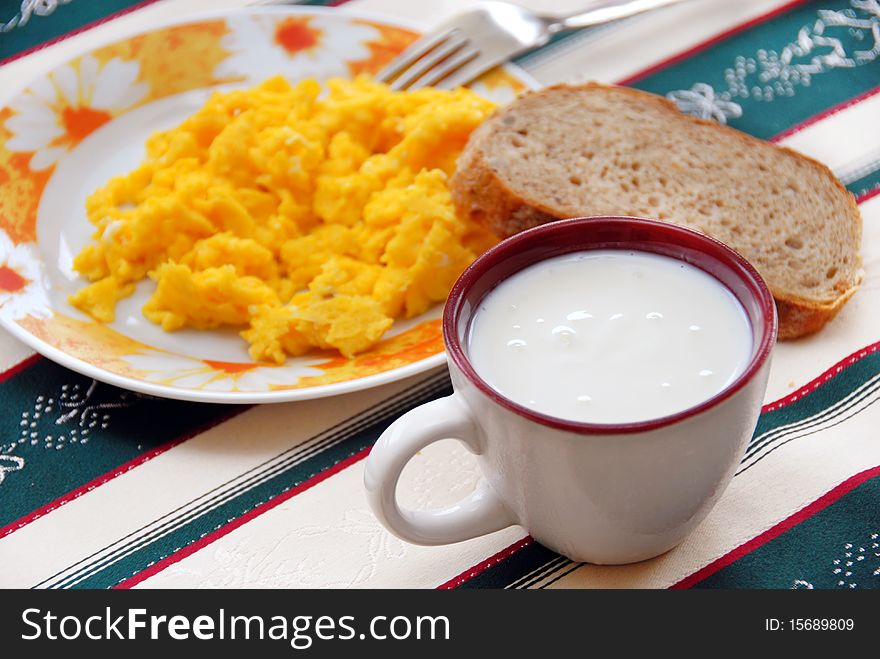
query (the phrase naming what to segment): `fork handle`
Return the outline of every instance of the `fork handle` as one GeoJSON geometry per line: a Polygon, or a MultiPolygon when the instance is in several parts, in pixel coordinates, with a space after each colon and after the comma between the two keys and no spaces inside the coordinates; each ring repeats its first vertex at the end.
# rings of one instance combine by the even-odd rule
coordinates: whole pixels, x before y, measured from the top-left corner
{"type": "Polygon", "coordinates": [[[631,0],[627,2],[607,4],[566,18],[555,19],[548,27],[549,31],[553,33],[575,29],[589,27],[629,17],[648,11],[681,2],[683,0],[631,0]]]}

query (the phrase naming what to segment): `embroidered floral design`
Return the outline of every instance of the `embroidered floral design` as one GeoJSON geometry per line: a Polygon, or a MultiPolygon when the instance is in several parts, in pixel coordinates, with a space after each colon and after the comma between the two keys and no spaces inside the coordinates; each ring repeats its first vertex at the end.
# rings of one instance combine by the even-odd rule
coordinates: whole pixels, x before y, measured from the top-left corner
{"type": "Polygon", "coordinates": [[[0,485],[4,482],[8,473],[19,471],[24,467],[25,463],[24,459],[18,456],[2,454],[0,457],[0,485]]]}
{"type": "MultiPolygon", "coordinates": [[[[107,410],[128,408],[144,399],[153,399],[153,397],[129,391],[119,391],[115,398],[105,402],[93,402],[92,398],[98,386],[97,381],[92,380],[86,391],[82,394],[80,385],[63,385],[57,401],[60,410],[68,410],[55,419],[55,424],[60,426],[69,423],[76,423],[79,428],[80,443],[86,443],[91,430],[99,426],[103,429],[108,429],[111,417],[107,410]]],[[[74,428],[71,433],[78,433],[74,428]]]]}
{"type": "Polygon", "coordinates": [[[310,525],[301,527],[292,532],[287,539],[302,542],[332,542],[331,537],[342,535],[346,546],[356,547],[361,560],[360,565],[353,565],[348,570],[328,572],[323,561],[311,562],[300,565],[296,573],[288,575],[285,585],[300,587],[321,587],[350,588],[364,585],[374,578],[381,567],[391,561],[402,559],[408,553],[407,548],[402,542],[385,530],[369,510],[361,508],[346,510],[336,524],[332,526],[322,525],[318,526],[310,525]]]}
{"type": "Polygon", "coordinates": [[[34,446],[40,444],[47,449],[61,450],[75,444],[87,444],[94,430],[109,428],[111,421],[110,410],[128,408],[143,400],[151,397],[129,391],[115,390],[109,399],[101,402],[93,400],[99,385],[94,379],[83,392],[81,384],[64,384],[55,395],[41,395],[36,398],[32,408],[21,413],[19,425],[21,429],[18,439],[5,446],[0,445],[0,451],[13,452],[17,445],[27,444],[34,446]],[[45,422],[53,418],[52,425],[46,428],[45,422]]]}
{"type": "Polygon", "coordinates": [[[848,543],[844,544],[844,554],[842,558],[834,559],[832,572],[837,579],[836,586],[843,588],[856,589],[859,585],[859,581],[869,576],[865,572],[864,567],[875,568],[870,572],[870,576],[876,577],[880,576],[880,543],[877,532],[870,535],[870,543],[868,547],[848,543]],[[868,564],[863,563],[867,559],[871,559],[868,564]]]}
{"type": "Polygon", "coordinates": [[[84,388],[82,384],[65,384],[53,395],[37,395],[30,409],[23,411],[20,416],[18,437],[7,444],[0,444],[0,485],[8,473],[22,470],[26,462],[24,458],[14,454],[24,446],[37,447],[41,445],[43,449],[60,451],[73,446],[87,444],[95,431],[109,428],[112,420],[112,410],[131,407],[144,399],[153,398],[133,392],[111,389],[109,399],[98,401],[96,393],[99,388],[97,381],[93,380],[84,388]]]}
{"type": "Polygon", "coordinates": [[[16,15],[6,23],[0,24],[0,33],[8,32],[16,28],[24,27],[30,20],[31,16],[44,17],[49,16],[61,5],[69,4],[73,0],[22,0],[20,8],[16,15]]]}
{"type": "MultiPolygon", "coordinates": [[[[877,587],[876,578],[880,577],[880,534],[875,532],[870,534],[868,541],[863,544],[857,544],[848,542],[843,545],[843,556],[833,559],[831,571],[837,588],[854,589],[861,587],[877,587]]],[[[813,582],[802,579],[796,579],[790,589],[814,589],[813,582]]]]}
{"type": "Polygon", "coordinates": [[[800,29],[795,40],[779,51],[760,49],[751,57],[739,56],[734,59],[734,65],[723,72],[727,89],[717,91],[706,82],[698,82],[688,90],[675,90],[666,94],[683,112],[706,119],[711,118],[723,123],[742,116],[742,107],[735,99],[749,99],[761,102],[771,102],[776,98],[794,96],[798,87],[809,87],[814,77],[835,69],[860,67],[875,61],[880,55],[880,0],[851,0],[851,9],[841,11],[819,10],[815,22],[800,29]]]}
{"type": "Polygon", "coordinates": [[[742,107],[737,103],[719,98],[712,87],[705,83],[697,83],[689,90],[676,90],[667,94],[667,98],[674,102],[682,112],[704,119],[713,119],[723,124],[727,123],[728,119],[742,117],[742,107]]]}

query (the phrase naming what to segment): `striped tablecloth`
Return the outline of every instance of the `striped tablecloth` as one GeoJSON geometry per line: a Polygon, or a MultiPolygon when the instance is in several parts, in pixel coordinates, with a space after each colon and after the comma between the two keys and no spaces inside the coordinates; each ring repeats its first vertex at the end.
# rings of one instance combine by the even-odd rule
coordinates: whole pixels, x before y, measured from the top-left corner
{"type": "MultiPolygon", "coordinates": [[[[362,489],[363,459],[382,430],[404,411],[450,391],[446,370],[364,392],[323,400],[278,405],[229,407],[137,398],[52,364],[0,332],[0,586],[52,588],[211,587],[543,587],[871,588],[880,586],[880,410],[880,226],[880,4],[877,0],[827,0],[804,2],[699,0],[610,26],[564,36],[517,62],[541,82],[596,80],[626,84],[675,98],[684,108],[798,150],[827,163],[858,199],[864,219],[864,286],[842,312],[820,335],[777,346],[764,410],[744,462],[717,507],[683,545],[654,560],[621,568],[574,564],[535,543],[517,527],[457,545],[435,548],[409,546],[388,534],[368,511],[362,489]],[[46,437],[59,432],[80,432],[81,440],[59,451],[46,437]]],[[[202,9],[245,4],[233,1],[164,0],[153,2],[24,1],[16,18],[17,3],[3,3],[0,19],[0,93],[85,47],[94,39],[202,9]]],[[[406,470],[401,495],[407,505],[425,508],[449,504],[467,494],[478,480],[474,460],[454,442],[442,442],[421,453],[406,470]]],[[[431,23],[468,4],[465,0],[353,0],[343,4],[431,23]]],[[[577,9],[577,0],[554,4],[559,9],[577,9]]]]}

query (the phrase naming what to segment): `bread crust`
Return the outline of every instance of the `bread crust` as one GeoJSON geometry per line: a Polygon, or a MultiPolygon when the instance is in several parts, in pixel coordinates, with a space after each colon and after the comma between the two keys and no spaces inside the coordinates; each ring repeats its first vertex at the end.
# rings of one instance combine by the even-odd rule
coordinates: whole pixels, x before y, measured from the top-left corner
{"type": "Polygon", "coordinates": [[[776,304],[779,323],[778,340],[791,340],[801,338],[816,333],[835,317],[840,310],[858,289],[863,279],[860,275],[853,286],[840,296],[828,304],[821,304],[775,292],[771,288],[776,304]]]}
{"type": "MultiPolygon", "coordinates": [[[[498,171],[493,168],[485,151],[508,108],[500,108],[473,133],[460,157],[451,182],[452,197],[458,213],[481,224],[501,237],[507,237],[546,222],[584,214],[551,207],[534,198],[530,198],[510,188],[498,171]]],[[[708,126],[730,140],[737,140],[749,147],[778,149],[811,166],[846,198],[851,221],[857,224],[852,229],[861,233],[861,216],[854,197],[823,163],[790,149],[769,144],[732,128],[710,121],[682,114],[674,103],[665,98],[633,89],[590,82],[575,86],[562,84],[527,93],[522,96],[533,98],[552,94],[559,89],[571,90],[612,89],[638,98],[639,102],[654,104],[659,111],[674,113],[697,125],[708,126]]],[[[767,282],[776,301],[779,320],[779,340],[791,340],[817,332],[834,317],[860,286],[861,274],[833,300],[808,300],[788,293],[767,282]]],[[[856,270],[860,267],[860,257],[856,254],[856,270]]]]}

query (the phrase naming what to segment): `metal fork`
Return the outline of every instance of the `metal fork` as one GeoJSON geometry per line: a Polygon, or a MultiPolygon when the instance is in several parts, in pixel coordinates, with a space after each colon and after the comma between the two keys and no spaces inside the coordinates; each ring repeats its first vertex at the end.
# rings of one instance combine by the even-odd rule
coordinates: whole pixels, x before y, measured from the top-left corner
{"type": "Polygon", "coordinates": [[[543,16],[521,7],[503,2],[482,2],[450,19],[414,43],[377,74],[376,79],[390,84],[392,89],[400,90],[431,86],[451,88],[467,83],[485,71],[510,59],[521,52],[544,45],[557,33],[601,24],[628,17],[678,2],[683,0],[629,0],[604,2],[581,13],[566,17],[543,16]]]}

